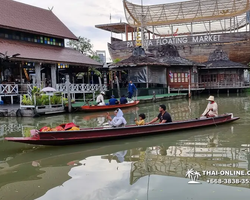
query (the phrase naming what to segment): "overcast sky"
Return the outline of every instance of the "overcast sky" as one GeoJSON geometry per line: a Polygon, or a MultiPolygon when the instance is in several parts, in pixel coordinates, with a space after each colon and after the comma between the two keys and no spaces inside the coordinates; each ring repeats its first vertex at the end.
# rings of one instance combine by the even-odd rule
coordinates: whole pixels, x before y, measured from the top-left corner
{"type": "MultiPolygon", "coordinates": [[[[109,62],[109,56],[107,47],[107,43],[110,42],[110,38],[111,34],[109,32],[95,28],[95,25],[102,24],[106,24],[110,23],[110,13],[111,15],[111,22],[113,23],[122,21],[126,23],[122,1],[123,0],[74,0],[70,1],[62,0],[44,0],[40,1],[36,0],[15,0],[20,2],[25,3],[46,9],[54,7],[53,10],[54,14],[77,36],[82,36],[90,39],[93,45],[95,50],[106,50],[107,55],[107,62],[109,62]]],[[[143,4],[160,4],[168,2],[176,2],[182,0],[143,0],[143,4]]],[[[141,0],[130,0],[130,2],[137,4],[141,4],[141,0]]]]}

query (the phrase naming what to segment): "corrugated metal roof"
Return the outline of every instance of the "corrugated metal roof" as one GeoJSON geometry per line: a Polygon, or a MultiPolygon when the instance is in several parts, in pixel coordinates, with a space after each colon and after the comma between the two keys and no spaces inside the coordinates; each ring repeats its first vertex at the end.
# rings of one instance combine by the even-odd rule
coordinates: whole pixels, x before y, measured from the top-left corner
{"type": "Polygon", "coordinates": [[[19,41],[9,40],[0,39],[0,52],[4,53],[7,51],[9,56],[18,53],[21,55],[17,57],[14,59],[20,60],[24,60],[36,62],[51,63],[65,63],[74,65],[87,66],[102,66],[101,64],[94,60],[88,57],[73,49],[54,46],[45,45],[34,43],[23,42],[19,41]]]}
{"type": "Polygon", "coordinates": [[[36,7],[21,3],[10,0],[0,0],[0,27],[23,31],[27,32],[34,33],[61,38],[73,39],[77,39],[77,37],[62,23],[52,11],[36,7]]]}

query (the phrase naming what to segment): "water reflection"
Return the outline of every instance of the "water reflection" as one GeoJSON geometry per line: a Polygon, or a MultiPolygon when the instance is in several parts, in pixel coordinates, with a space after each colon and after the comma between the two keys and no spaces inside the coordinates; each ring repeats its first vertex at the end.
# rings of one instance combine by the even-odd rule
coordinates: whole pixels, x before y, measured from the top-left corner
{"type": "MultiPolygon", "coordinates": [[[[20,136],[20,133],[23,127],[29,127],[40,128],[46,126],[54,127],[60,124],[64,123],[73,122],[78,125],[82,127],[93,127],[102,126],[106,121],[105,117],[106,115],[106,110],[105,112],[93,113],[76,113],[60,115],[52,116],[48,116],[37,118],[2,118],[0,122],[0,140],[4,136],[11,134],[15,136],[20,136]]],[[[137,107],[127,108],[123,109],[124,115],[126,119],[129,124],[134,124],[134,117],[138,118],[139,113],[145,113],[147,121],[157,116],[158,112],[158,105],[162,104],[166,104],[168,112],[172,115],[172,119],[176,121],[185,120],[199,117],[207,105],[207,101],[203,97],[202,99],[169,101],[167,102],[152,103],[142,104],[137,107]]],[[[249,104],[249,97],[235,97],[233,98],[223,97],[215,99],[219,106],[219,114],[232,112],[236,115],[242,114],[250,111],[249,104]]],[[[246,115],[243,120],[246,122],[250,119],[250,116],[246,115]]],[[[114,112],[110,111],[111,115],[114,112]]]]}
{"type": "MultiPolygon", "coordinates": [[[[232,112],[242,119],[234,123],[200,129],[182,131],[169,134],[98,143],[61,147],[38,147],[1,141],[0,150],[0,199],[37,199],[41,200],[56,199],[92,199],[165,199],[165,195],[172,199],[227,199],[232,200],[236,198],[249,199],[249,185],[243,184],[226,186],[220,185],[208,185],[204,181],[198,192],[204,195],[192,195],[197,190],[186,183],[190,180],[185,177],[187,169],[192,168],[197,171],[208,170],[250,170],[250,147],[248,98],[244,97],[232,98],[225,98],[221,97],[216,100],[219,105],[219,113],[232,112]],[[214,196],[211,191],[215,191],[218,196],[214,196]],[[228,197],[219,195],[227,193],[228,197]],[[183,192],[179,192],[178,188],[182,188],[183,192]],[[241,192],[237,193],[241,186],[241,192]]],[[[15,130],[10,128],[4,134],[20,136],[20,129],[26,126],[34,126],[39,127],[47,125],[54,126],[60,123],[65,123],[70,120],[82,126],[98,126],[102,123],[98,119],[105,113],[95,113],[91,114],[77,113],[77,114],[53,116],[51,117],[23,119],[10,118],[1,120],[0,125],[16,124],[22,127],[15,130]]],[[[188,101],[184,100],[173,102],[165,102],[174,119],[179,120],[194,118],[200,115],[207,103],[204,99],[198,100],[188,101]]],[[[126,120],[132,123],[135,116],[142,112],[149,118],[155,117],[158,112],[158,104],[142,104],[136,109],[132,109],[125,112],[126,120]]],[[[208,177],[201,177],[200,180],[205,181],[208,177]]]]}

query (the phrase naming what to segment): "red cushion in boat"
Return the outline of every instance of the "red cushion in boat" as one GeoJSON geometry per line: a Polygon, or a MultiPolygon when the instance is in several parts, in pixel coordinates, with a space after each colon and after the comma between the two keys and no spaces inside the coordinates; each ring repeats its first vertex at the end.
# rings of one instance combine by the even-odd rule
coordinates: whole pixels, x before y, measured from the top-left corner
{"type": "Polygon", "coordinates": [[[70,123],[68,123],[66,124],[64,129],[66,130],[71,128],[74,127],[80,127],[76,125],[72,122],[70,123]]]}

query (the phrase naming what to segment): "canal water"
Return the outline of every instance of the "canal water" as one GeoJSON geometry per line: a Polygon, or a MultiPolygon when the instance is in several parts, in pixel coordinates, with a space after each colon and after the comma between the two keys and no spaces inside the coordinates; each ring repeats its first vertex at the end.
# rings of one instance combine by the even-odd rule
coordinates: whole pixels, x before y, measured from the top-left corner
{"type": "MultiPolygon", "coordinates": [[[[250,176],[228,176],[203,174],[203,171],[246,171],[250,169],[250,96],[244,95],[242,96],[225,96],[215,97],[219,107],[219,113],[232,113],[242,119],[235,122],[228,124],[197,129],[137,138],[69,146],[55,147],[37,146],[7,142],[2,139],[7,136],[22,136],[29,128],[40,128],[44,126],[54,127],[62,123],[73,122],[83,127],[93,127],[102,126],[105,122],[105,113],[93,113],[89,114],[81,113],[67,114],[34,118],[1,118],[0,123],[0,200],[7,200],[117,200],[182,200],[186,199],[195,200],[233,200],[237,199],[246,200],[250,199],[250,176]],[[187,171],[192,169],[198,172],[195,176],[186,177],[187,171]],[[207,183],[212,179],[224,182],[219,184],[207,183]],[[189,184],[190,177],[196,179],[197,184],[189,184]],[[225,182],[230,180],[231,184],[225,182]]],[[[158,114],[158,105],[164,103],[175,121],[196,118],[204,111],[207,103],[205,96],[191,100],[181,100],[143,104],[133,108],[124,109],[124,114],[129,124],[134,123],[134,119],[141,113],[145,113],[147,122],[158,114]]]]}

